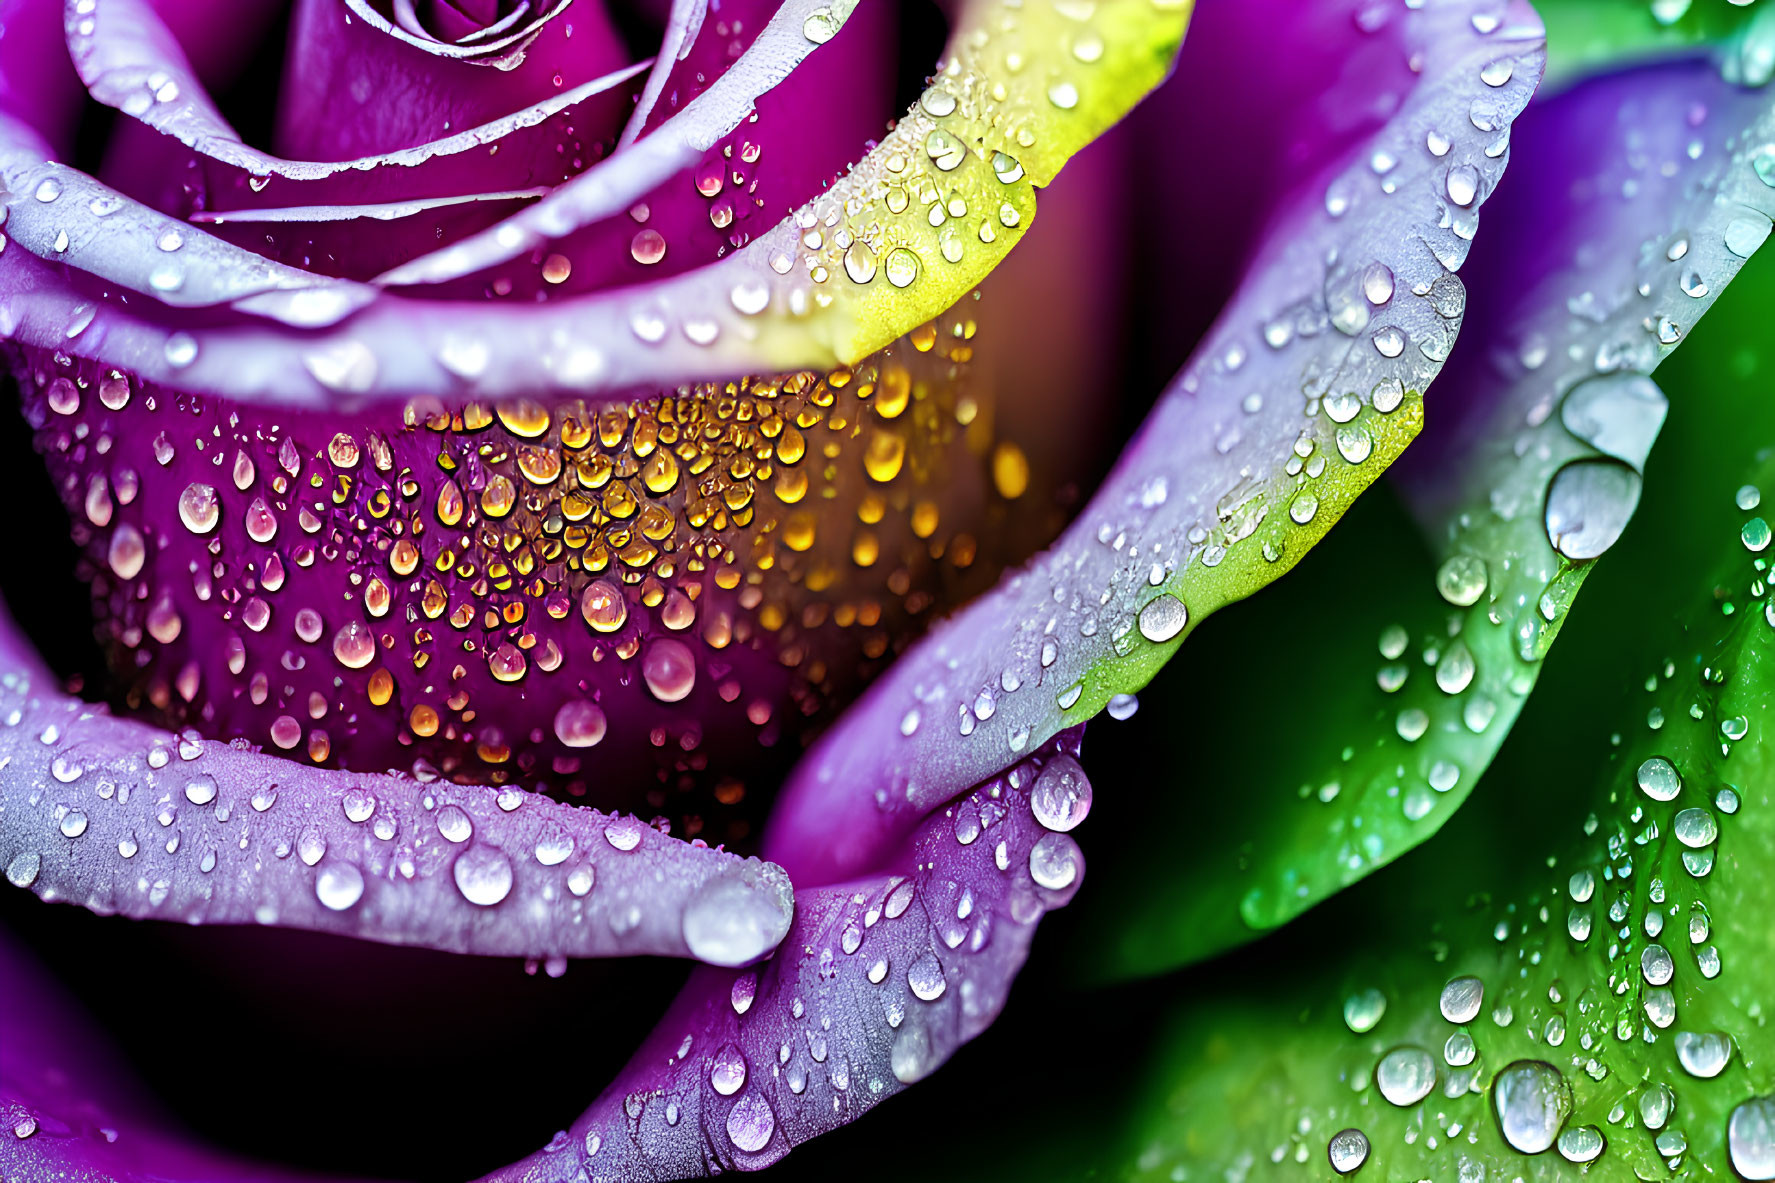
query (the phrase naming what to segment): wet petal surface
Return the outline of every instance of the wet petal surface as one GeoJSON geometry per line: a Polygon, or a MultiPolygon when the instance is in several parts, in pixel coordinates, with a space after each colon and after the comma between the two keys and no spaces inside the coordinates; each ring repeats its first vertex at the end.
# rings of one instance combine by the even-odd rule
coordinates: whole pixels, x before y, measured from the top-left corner
{"type": "Polygon", "coordinates": [[[667,954],[741,965],[770,951],[789,926],[790,887],[780,868],[665,837],[636,819],[553,803],[513,787],[500,789],[306,769],[275,756],[115,718],[55,691],[9,626],[0,654],[6,669],[0,723],[0,861],[10,885],[108,913],[210,924],[276,924],[462,952],[537,957],[667,954]]]}
{"type": "MultiPolygon", "coordinates": [[[[1207,828],[1217,836],[1198,858],[1158,873],[1170,887],[1155,893],[1152,867],[1110,876],[1105,907],[1140,917],[1102,967],[1146,973],[1205,955],[1286,921],[1434,834],[1473,789],[1521,710],[1592,561],[1613,543],[1638,502],[1645,459],[1665,415],[1666,398],[1647,374],[1678,346],[1746,261],[1731,246],[1769,222],[1775,196],[1755,165],[1774,127],[1768,92],[1735,88],[1704,62],[1652,67],[1588,83],[1533,107],[1514,134],[1515,181],[1488,210],[1488,250],[1471,268],[1466,338],[1429,394],[1430,426],[1392,472],[1429,541],[1427,554],[1396,533],[1369,538],[1322,569],[1340,588],[1287,589],[1337,628],[1288,679],[1285,718],[1254,717],[1251,736],[1226,741],[1236,751],[1281,727],[1294,739],[1251,767],[1255,794],[1218,810],[1207,828]],[[1365,571],[1358,586],[1348,586],[1349,562],[1365,571]]],[[[1199,806],[1179,804],[1178,823],[1204,821],[1199,806]]]]}
{"type": "MultiPolygon", "coordinates": [[[[1516,8],[1508,21],[1475,20],[1468,6],[1434,6],[1368,33],[1343,23],[1342,36],[1373,37],[1383,63],[1422,59],[1422,79],[1395,92],[1398,75],[1373,74],[1398,110],[1354,150],[1340,144],[1319,170],[1281,183],[1263,246],[1229,307],[1091,503],[1056,546],[902,659],[799,770],[780,813],[773,850],[820,879],[868,862],[872,850],[963,784],[1144,684],[1201,618],[1288,570],[1417,431],[1424,387],[1446,357],[1464,309],[1464,290],[1451,272],[1464,261],[1476,216],[1507,156],[1509,121],[1527,101],[1540,67],[1539,26],[1516,8]],[[844,841],[811,851],[805,835],[823,831],[835,815],[847,819],[844,841]]],[[[1266,18],[1259,5],[1220,15],[1232,37],[1266,18]]],[[[1211,25],[1190,46],[1216,45],[1211,25]]]]}

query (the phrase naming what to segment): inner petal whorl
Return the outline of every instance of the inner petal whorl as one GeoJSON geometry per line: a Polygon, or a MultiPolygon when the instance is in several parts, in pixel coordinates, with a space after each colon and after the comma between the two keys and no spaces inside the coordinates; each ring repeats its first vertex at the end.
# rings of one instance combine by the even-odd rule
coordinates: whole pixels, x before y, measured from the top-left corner
{"type": "Polygon", "coordinates": [[[916,331],[855,368],[698,386],[612,404],[408,405],[399,419],[282,413],[154,387],[63,355],[18,358],[25,410],[72,520],[122,703],[161,720],[264,746],[308,762],[369,770],[429,764],[458,781],[536,784],[598,805],[661,812],[714,841],[743,841],[760,815],[750,785],[791,759],[805,737],[944,606],[986,587],[1031,532],[1005,528],[1028,477],[992,440],[991,416],[967,382],[973,322],[954,315],[916,331]]]}

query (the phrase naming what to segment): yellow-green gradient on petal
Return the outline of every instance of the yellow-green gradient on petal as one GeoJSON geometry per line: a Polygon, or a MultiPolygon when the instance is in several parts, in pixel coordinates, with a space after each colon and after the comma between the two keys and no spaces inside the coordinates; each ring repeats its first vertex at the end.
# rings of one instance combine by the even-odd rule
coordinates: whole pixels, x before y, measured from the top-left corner
{"type": "Polygon", "coordinates": [[[1036,189],[1050,182],[1067,160],[1117,121],[1166,77],[1185,32],[1192,0],[970,0],[961,6],[943,63],[923,95],[878,146],[835,185],[747,250],[794,284],[784,309],[791,319],[762,325],[765,352],[802,355],[811,343],[850,363],[955,304],[994,267],[1026,233],[1036,213],[1036,189]]]}

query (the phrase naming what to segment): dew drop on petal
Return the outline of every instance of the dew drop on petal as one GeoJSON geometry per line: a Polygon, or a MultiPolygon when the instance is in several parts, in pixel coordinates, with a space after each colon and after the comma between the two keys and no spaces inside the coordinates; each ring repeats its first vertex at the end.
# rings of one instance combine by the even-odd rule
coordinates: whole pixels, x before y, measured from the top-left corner
{"type": "Polygon", "coordinates": [[[322,867],[316,879],[316,894],[320,903],[329,910],[337,912],[349,909],[361,899],[365,889],[365,882],[361,871],[353,863],[331,862],[322,867]]]}
{"type": "Polygon", "coordinates": [[[510,859],[501,851],[489,846],[471,846],[458,855],[453,866],[453,877],[460,892],[469,902],[481,906],[491,906],[499,903],[509,894],[513,885],[513,869],[510,859]]]}

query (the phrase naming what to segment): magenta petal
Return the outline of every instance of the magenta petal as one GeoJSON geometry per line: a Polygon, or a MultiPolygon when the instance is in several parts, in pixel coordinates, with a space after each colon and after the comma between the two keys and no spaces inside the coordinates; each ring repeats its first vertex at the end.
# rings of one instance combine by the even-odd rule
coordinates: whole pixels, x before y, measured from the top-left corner
{"type": "MultiPolygon", "coordinates": [[[[703,150],[694,162],[635,197],[622,212],[613,212],[547,244],[547,252],[571,265],[565,276],[532,266],[502,265],[429,287],[428,297],[476,298],[496,282],[505,299],[555,298],[607,288],[655,282],[713,263],[777,226],[786,212],[801,207],[855,164],[892,122],[892,58],[880,49],[895,37],[889,5],[867,5],[855,11],[832,40],[755,100],[755,113],[703,150]]],[[[674,88],[682,71],[704,79],[695,92],[722,76],[745,41],[733,31],[762,28],[775,3],[727,4],[703,29],[695,51],[674,70],[674,88]],[[714,54],[703,46],[709,40],[729,48],[714,54]]],[[[501,237],[553,199],[547,197],[492,232],[501,237]]],[[[652,137],[676,134],[662,129],[624,151],[646,155],[652,137]]],[[[415,271],[403,262],[383,282],[415,271]]],[[[620,176],[623,162],[615,158],[605,166],[620,176]]]]}
{"type": "Polygon", "coordinates": [[[557,803],[522,791],[313,769],[253,750],[119,719],[55,690],[8,622],[0,643],[0,869],[11,884],[104,913],[212,924],[274,924],[459,952],[537,957],[655,954],[698,957],[720,964],[746,964],[772,949],[790,924],[790,887],[778,867],[663,836],[637,820],[557,803]]]}
{"type": "MultiPolygon", "coordinates": [[[[609,148],[643,64],[618,68],[575,85],[549,86],[537,100],[498,108],[481,120],[466,112],[434,138],[351,159],[326,161],[284,159],[244,143],[216,110],[168,25],[144,0],[100,0],[94,11],[68,28],[68,49],[94,98],[128,114],[108,152],[105,173],[125,192],[179,219],[198,215],[254,251],[326,274],[366,276],[453,236],[471,233],[510,212],[510,205],[474,200],[494,195],[533,197],[579,171],[609,148]],[[391,202],[414,207],[399,222],[391,202]],[[416,216],[453,203],[443,216],[416,216]],[[364,217],[376,218],[376,231],[367,235],[364,217]]],[[[447,62],[480,78],[495,72],[447,62]]]]}
{"type": "MultiPolygon", "coordinates": [[[[1067,903],[1083,878],[1084,860],[1071,836],[1044,828],[1032,810],[1032,795],[1067,773],[1075,790],[1085,783],[1076,763],[1077,731],[930,816],[880,868],[856,881],[797,891],[795,922],[778,955],[753,971],[699,970],[623,1072],[572,1127],[530,1158],[487,1177],[505,1183],[607,1179],[681,1179],[768,1166],[801,1142],[851,1121],[933,1071],[998,1016],[1042,914],[1067,903]]],[[[1047,812],[1049,824],[1070,824],[1047,812]]]]}
{"type": "Polygon", "coordinates": [[[1370,30],[1353,19],[1370,5],[1331,5],[1309,22],[1286,0],[1218,7],[1191,33],[1173,83],[1185,96],[1199,60],[1213,101],[1224,102],[1240,48],[1299,64],[1294,71],[1312,78],[1316,54],[1351,55],[1366,63],[1334,105],[1308,87],[1277,121],[1293,133],[1273,171],[1264,238],[1230,304],[1084,512],[1053,549],[948,622],[899,661],[796,770],[767,835],[767,847],[803,882],[826,882],[868,865],[937,802],[1145,681],[1189,627],[1211,610],[1261,584],[1300,554],[1278,530],[1313,521],[1320,507],[1304,459],[1312,452],[1355,467],[1369,461],[1369,449],[1332,442],[1340,424],[1321,401],[1338,395],[1341,411],[1384,419],[1437,374],[1458,329],[1464,301],[1458,270],[1507,156],[1510,124],[1532,94],[1543,61],[1541,25],[1527,5],[1451,4],[1405,13],[1370,30]],[[1142,619],[1162,585],[1207,589],[1156,620],[1142,619]],[[1255,531],[1270,518],[1261,559],[1255,531]]]}
{"type": "Polygon", "coordinates": [[[71,147],[81,104],[78,81],[58,46],[62,38],[62,7],[53,0],[0,0],[0,114],[21,122],[63,152],[71,147]]]}
{"type": "MultiPolygon", "coordinates": [[[[573,4],[557,0],[532,5],[530,18],[505,36],[456,44],[423,38],[386,21],[365,0],[298,0],[292,23],[289,56],[278,107],[280,149],[287,154],[319,160],[338,160],[399,150],[437,140],[454,130],[484,124],[629,65],[628,53],[600,4],[573,4]]],[[[612,111],[613,126],[581,128],[588,143],[614,139],[628,111],[612,111]]]]}
{"type": "Polygon", "coordinates": [[[410,262],[381,277],[389,285],[434,284],[456,280],[512,259],[602,220],[624,214],[653,189],[689,169],[752,114],[761,96],[793,76],[806,58],[827,43],[812,41],[804,31],[811,16],[834,8],[825,0],[790,0],[780,5],[743,55],[679,112],[609,161],[564,184],[543,201],[494,228],[410,262]]]}

